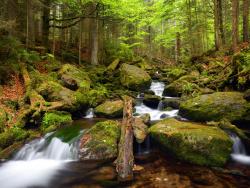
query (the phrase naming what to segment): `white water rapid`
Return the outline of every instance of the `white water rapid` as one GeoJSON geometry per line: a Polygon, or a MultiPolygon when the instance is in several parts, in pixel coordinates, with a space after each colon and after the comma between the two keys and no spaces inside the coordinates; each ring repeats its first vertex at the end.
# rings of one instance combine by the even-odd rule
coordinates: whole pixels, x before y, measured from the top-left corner
{"type": "Polygon", "coordinates": [[[62,142],[58,137],[51,138],[51,133],[44,137],[33,141],[23,147],[15,156],[13,160],[7,162],[0,166],[0,182],[1,188],[16,188],[39,187],[46,187],[56,174],[60,170],[64,169],[66,163],[72,161],[77,160],[77,154],[76,143],[69,144],[62,142]]]}
{"type": "Polygon", "coordinates": [[[91,108],[86,112],[86,116],[83,118],[90,119],[94,117],[94,110],[95,109],[91,108]]]}
{"type": "Polygon", "coordinates": [[[233,141],[233,151],[231,155],[232,159],[237,162],[244,164],[250,165],[250,156],[248,156],[244,145],[239,137],[235,134],[231,133],[230,136],[233,141]]]}
{"type": "MultiPolygon", "coordinates": [[[[143,104],[143,102],[138,100],[138,104],[135,107],[136,111],[135,113],[140,115],[145,114],[150,114],[151,120],[154,121],[166,118],[175,117],[178,115],[179,110],[163,111],[161,109],[161,101],[157,109],[153,109],[143,104]]],[[[163,97],[163,93],[165,85],[163,82],[153,81],[150,87],[150,91],[151,90],[158,96],[163,97]]],[[[139,94],[139,99],[141,99],[140,95],[139,94]]],[[[167,97],[165,98],[169,98],[171,97],[167,97]]]]}

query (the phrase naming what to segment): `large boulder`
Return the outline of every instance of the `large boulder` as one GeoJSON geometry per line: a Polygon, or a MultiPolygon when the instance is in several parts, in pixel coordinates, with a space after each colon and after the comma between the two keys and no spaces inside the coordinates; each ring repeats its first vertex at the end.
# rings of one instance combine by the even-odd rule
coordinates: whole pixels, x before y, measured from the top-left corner
{"type": "Polygon", "coordinates": [[[196,84],[191,82],[194,81],[191,79],[195,79],[194,77],[190,76],[184,76],[179,79],[166,86],[163,92],[163,95],[166,96],[175,97],[179,97],[183,95],[184,94],[189,95],[187,94],[191,94],[195,92],[199,93],[199,86],[196,84]]]}
{"type": "Polygon", "coordinates": [[[147,106],[153,108],[157,108],[161,100],[161,97],[155,95],[145,94],[143,99],[143,103],[147,106]]]}
{"type": "Polygon", "coordinates": [[[59,78],[64,86],[72,90],[76,90],[80,88],[82,89],[89,90],[90,88],[90,84],[91,82],[89,77],[87,73],[82,69],[70,64],[64,64],[58,73],[59,78]]]}
{"type": "Polygon", "coordinates": [[[121,100],[117,100],[115,101],[107,101],[100,105],[96,107],[94,111],[97,116],[111,118],[119,118],[123,116],[123,101],[121,100]]]}
{"type": "Polygon", "coordinates": [[[145,90],[146,89],[150,87],[151,82],[151,78],[149,74],[143,70],[133,65],[126,64],[122,64],[121,68],[120,69],[120,80],[122,85],[132,90],[139,91],[145,90]]]}
{"type": "Polygon", "coordinates": [[[161,108],[163,109],[170,108],[168,107],[175,109],[179,109],[180,105],[180,99],[178,98],[166,98],[162,100],[161,104],[161,108]]]}
{"type": "Polygon", "coordinates": [[[243,94],[238,92],[217,92],[212,94],[204,95],[199,96],[181,103],[180,110],[180,115],[191,120],[198,121],[218,121],[224,118],[228,119],[232,122],[250,122],[250,104],[243,98],[243,94]]]}
{"type": "Polygon", "coordinates": [[[185,122],[179,121],[175,119],[165,119],[154,125],[149,129],[149,131],[153,138],[161,144],[165,148],[176,156],[181,160],[200,165],[213,166],[223,166],[227,161],[229,159],[232,148],[232,142],[228,135],[223,131],[217,127],[210,126],[206,126],[201,124],[190,122],[185,122]]]}
{"type": "Polygon", "coordinates": [[[118,149],[118,143],[120,136],[120,126],[118,121],[114,121],[108,120],[110,121],[100,122],[96,124],[90,129],[84,133],[80,141],[80,143],[79,156],[80,160],[102,160],[111,159],[117,157],[118,152],[117,147],[118,149]]]}
{"type": "Polygon", "coordinates": [[[79,110],[80,108],[87,107],[89,104],[88,93],[77,90],[78,91],[73,91],[69,89],[54,81],[45,81],[38,87],[37,91],[39,94],[43,96],[46,101],[51,102],[57,102],[59,101],[63,103],[64,104],[60,110],[73,111],[79,110]]]}

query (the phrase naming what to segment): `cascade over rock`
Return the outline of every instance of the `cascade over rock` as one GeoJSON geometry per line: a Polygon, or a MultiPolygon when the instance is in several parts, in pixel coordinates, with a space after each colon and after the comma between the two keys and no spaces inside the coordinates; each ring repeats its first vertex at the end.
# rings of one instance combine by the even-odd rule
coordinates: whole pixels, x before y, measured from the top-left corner
{"type": "Polygon", "coordinates": [[[153,138],[161,144],[165,148],[176,156],[181,160],[187,161],[196,164],[200,165],[213,166],[221,166],[225,164],[229,158],[231,152],[232,146],[232,142],[229,137],[225,132],[220,129],[216,127],[206,126],[201,124],[190,122],[185,122],[179,121],[175,119],[165,119],[154,125],[149,129],[149,131],[153,138]]]}

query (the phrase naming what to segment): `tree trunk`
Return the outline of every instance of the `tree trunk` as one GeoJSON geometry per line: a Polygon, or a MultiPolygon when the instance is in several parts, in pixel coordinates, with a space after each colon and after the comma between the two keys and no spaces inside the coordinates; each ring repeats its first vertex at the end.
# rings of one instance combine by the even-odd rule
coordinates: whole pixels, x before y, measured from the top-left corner
{"type": "Polygon", "coordinates": [[[98,21],[99,22],[97,18],[95,18],[93,22],[93,26],[92,41],[91,59],[91,64],[94,65],[98,65],[98,39],[99,41],[98,37],[99,39],[98,35],[99,37],[98,32],[99,25],[98,21]]]}
{"type": "Polygon", "coordinates": [[[133,178],[134,157],[133,154],[133,134],[132,123],[133,119],[132,114],[132,99],[129,97],[125,97],[124,102],[123,119],[121,127],[121,134],[119,146],[119,152],[117,160],[116,168],[118,175],[118,180],[121,181],[131,181],[133,178]]]}
{"type": "Polygon", "coordinates": [[[80,17],[79,28],[79,39],[78,52],[79,50],[78,55],[79,55],[78,60],[78,64],[82,63],[81,62],[81,58],[82,46],[82,20],[80,17]]]}
{"type": "Polygon", "coordinates": [[[44,46],[48,47],[49,45],[49,30],[50,26],[49,26],[50,10],[50,6],[51,2],[50,1],[52,0],[46,0],[44,1],[43,16],[43,42],[44,46]]]}
{"type": "Polygon", "coordinates": [[[249,0],[243,0],[243,42],[248,42],[249,40],[249,0]]]}
{"type": "Polygon", "coordinates": [[[175,52],[175,56],[176,62],[179,62],[180,61],[181,49],[181,37],[179,32],[177,32],[176,35],[176,43],[175,52]]]}
{"type": "Polygon", "coordinates": [[[239,31],[238,27],[239,23],[239,0],[232,0],[232,47],[235,52],[236,49],[238,44],[239,38],[239,31]]]}
{"type": "Polygon", "coordinates": [[[222,7],[222,1],[220,0],[214,0],[214,21],[215,25],[214,23],[215,31],[215,46],[218,51],[225,43],[224,33],[223,24],[222,7]]]}

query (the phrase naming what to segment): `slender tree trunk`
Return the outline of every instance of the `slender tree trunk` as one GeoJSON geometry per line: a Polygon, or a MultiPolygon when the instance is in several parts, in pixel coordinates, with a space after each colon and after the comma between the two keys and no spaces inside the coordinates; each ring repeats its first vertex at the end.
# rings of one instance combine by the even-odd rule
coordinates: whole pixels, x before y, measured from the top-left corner
{"type": "Polygon", "coordinates": [[[28,48],[29,44],[29,14],[30,4],[30,0],[26,0],[26,50],[28,48]]]}
{"type": "Polygon", "coordinates": [[[180,61],[181,49],[181,37],[179,32],[177,32],[176,35],[176,39],[175,54],[175,58],[176,62],[179,62],[180,61]]]}
{"type": "MultiPolygon", "coordinates": [[[[55,41],[56,43],[55,38],[55,27],[53,27],[53,51],[52,49],[53,53],[53,57],[55,54],[55,48],[56,46],[55,41]]],[[[56,7],[54,7],[53,10],[53,18],[56,19],[56,7]]],[[[52,24],[55,25],[55,23],[52,24]]]]}
{"type": "Polygon", "coordinates": [[[99,43],[98,45],[99,37],[99,31],[98,33],[99,27],[99,22],[98,18],[94,18],[93,23],[92,38],[92,43],[91,58],[91,64],[94,65],[98,65],[98,53],[99,43]]]}
{"type": "Polygon", "coordinates": [[[214,20],[215,36],[215,46],[217,50],[219,50],[225,42],[224,35],[223,25],[222,8],[222,1],[220,0],[214,0],[214,20]]]}
{"type": "Polygon", "coordinates": [[[134,155],[133,157],[133,134],[132,123],[133,119],[132,112],[132,99],[129,97],[125,97],[124,102],[123,119],[121,127],[121,134],[119,146],[119,152],[117,160],[116,168],[118,175],[118,180],[121,181],[129,181],[133,179],[134,155]]]}
{"type": "Polygon", "coordinates": [[[238,29],[239,23],[239,0],[232,0],[232,45],[234,52],[236,49],[238,44],[239,38],[239,27],[238,29]]]}
{"type": "Polygon", "coordinates": [[[249,0],[243,0],[243,42],[248,42],[249,40],[249,0]]]}
{"type": "Polygon", "coordinates": [[[79,50],[78,54],[79,53],[78,61],[79,65],[81,62],[81,58],[82,44],[82,19],[80,19],[79,26],[79,50]]]}
{"type": "Polygon", "coordinates": [[[46,0],[44,1],[43,16],[43,42],[44,46],[48,47],[49,45],[49,30],[50,26],[49,26],[50,10],[51,0],[46,0]]]}

